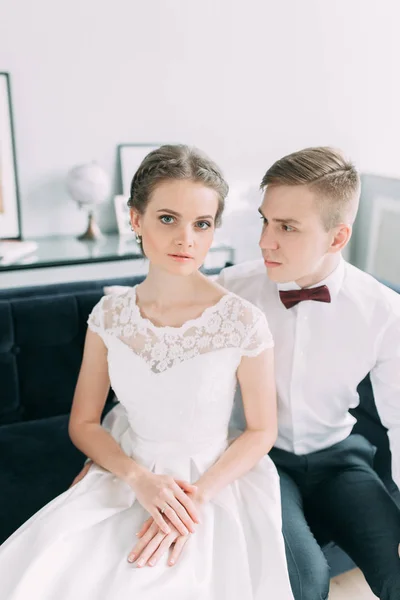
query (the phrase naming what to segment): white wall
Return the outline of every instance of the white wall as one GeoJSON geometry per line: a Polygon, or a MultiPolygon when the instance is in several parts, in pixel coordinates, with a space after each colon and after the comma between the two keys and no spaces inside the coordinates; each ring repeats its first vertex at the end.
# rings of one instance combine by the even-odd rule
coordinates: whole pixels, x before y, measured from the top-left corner
{"type": "MultiPolygon", "coordinates": [[[[400,80],[398,66],[400,39],[398,32],[400,9],[398,0],[272,0],[149,0],[34,0],[2,0],[0,6],[0,70],[11,72],[18,163],[23,213],[23,234],[30,236],[81,232],[85,219],[64,191],[64,174],[75,164],[97,159],[115,179],[116,147],[118,143],[180,141],[197,144],[221,164],[232,183],[257,183],[270,163],[282,155],[308,145],[329,144],[343,147],[364,171],[400,177],[400,80]]],[[[101,220],[104,229],[115,229],[111,203],[102,211],[101,220]]]]}

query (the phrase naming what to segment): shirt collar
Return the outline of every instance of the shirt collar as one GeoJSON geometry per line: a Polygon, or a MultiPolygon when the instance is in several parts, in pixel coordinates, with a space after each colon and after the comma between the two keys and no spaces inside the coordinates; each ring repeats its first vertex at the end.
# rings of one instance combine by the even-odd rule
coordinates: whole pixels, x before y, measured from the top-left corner
{"type": "MultiPolygon", "coordinates": [[[[318,287],[324,285],[328,287],[332,299],[336,297],[339,292],[343,282],[345,271],[345,261],[341,255],[339,263],[332,273],[325,278],[321,281],[309,287],[311,288],[318,287]]],[[[299,285],[293,281],[292,282],[282,283],[278,283],[277,287],[279,291],[285,291],[301,289],[299,285]]]]}

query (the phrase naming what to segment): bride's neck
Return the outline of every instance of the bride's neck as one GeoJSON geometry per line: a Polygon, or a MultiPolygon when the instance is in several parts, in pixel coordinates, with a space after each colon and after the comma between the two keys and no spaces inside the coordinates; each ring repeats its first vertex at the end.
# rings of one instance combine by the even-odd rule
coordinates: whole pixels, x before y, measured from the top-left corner
{"type": "Polygon", "coordinates": [[[170,274],[150,266],[148,274],[146,278],[140,285],[139,291],[140,301],[147,304],[150,303],[157,306],[163,307],[170,306],[177,303],[182,304],[186,304],[185,299],[189,302],[195,299],[202,279],[205,277],[197,271],[191,275],[186,276],[170,274]]]}

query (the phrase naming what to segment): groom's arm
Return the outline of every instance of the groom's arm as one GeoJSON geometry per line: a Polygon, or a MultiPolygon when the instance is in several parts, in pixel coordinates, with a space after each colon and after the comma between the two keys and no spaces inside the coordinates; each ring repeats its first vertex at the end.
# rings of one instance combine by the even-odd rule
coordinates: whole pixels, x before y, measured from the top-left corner
{"type": "Polygon", "coordinates": [[[392,459],[392,478],[400,490],[400,304],[398,310],[391,315],[380,341],[377,361],[370,374],[376,407],[382,423],[388,430],[388,434],[392,459]]]}

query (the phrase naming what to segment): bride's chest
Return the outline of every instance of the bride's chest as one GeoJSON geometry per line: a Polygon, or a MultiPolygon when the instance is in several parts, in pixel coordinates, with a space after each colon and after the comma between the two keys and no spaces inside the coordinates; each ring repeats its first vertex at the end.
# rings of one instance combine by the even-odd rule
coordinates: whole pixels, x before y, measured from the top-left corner
{"type": "Polygon", "coordinates": [[[169,380],[174,386],[181,382],[185,383],[192,379],[197,385],[206,383],[216,377],[230,379],[236,376],[236,371],[241,359],[241,353],[237,347],[225,347],[220,339],[214,345],[204,338],[198,340],[193,336],[184,338],[160,339],[137,339],[135,343],[128,345],[118,337],[108,335],[108,360],[110,375],[147,379],[153,382],[154,378],[161,379],[165,386],[169,380]]]}

